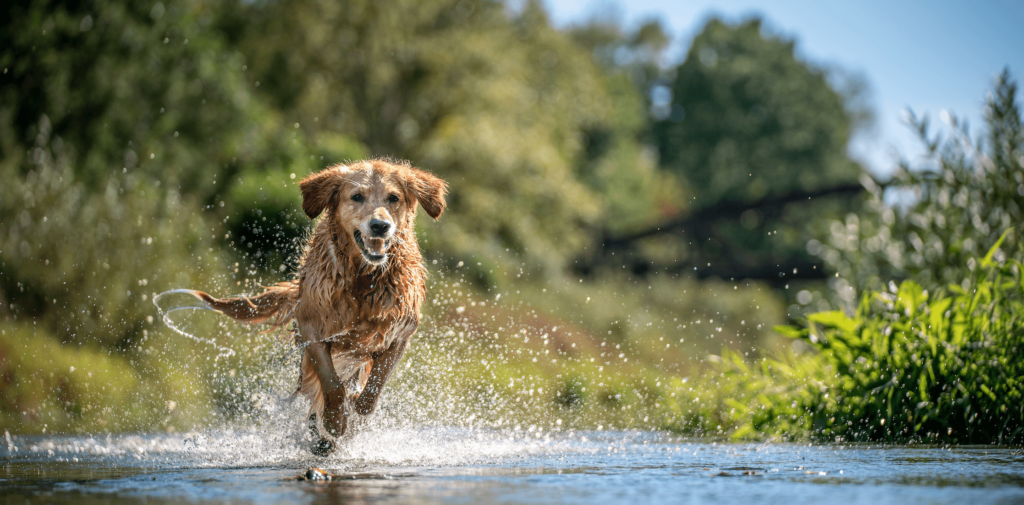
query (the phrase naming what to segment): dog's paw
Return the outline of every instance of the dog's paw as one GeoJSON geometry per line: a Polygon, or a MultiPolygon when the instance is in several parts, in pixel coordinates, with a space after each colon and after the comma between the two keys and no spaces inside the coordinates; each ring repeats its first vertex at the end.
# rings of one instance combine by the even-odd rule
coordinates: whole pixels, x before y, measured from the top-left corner
{"type": "Polygon", "coordinates": [[[336,444],[332,440],[324,439],[320,439],[312,444],[311,451],[314,456],[324,457],[328,456],[334,452],[336,448],[336,444]]]}

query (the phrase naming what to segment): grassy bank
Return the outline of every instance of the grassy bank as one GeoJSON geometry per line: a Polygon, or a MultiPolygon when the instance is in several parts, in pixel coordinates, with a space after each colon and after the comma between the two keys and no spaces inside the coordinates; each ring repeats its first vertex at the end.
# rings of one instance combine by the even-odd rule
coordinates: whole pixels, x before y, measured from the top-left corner
{"type": "MultiPolygon", "coordinates": [[[[665,429],[683,434],[749,440],[799,440],[967,443],[1021,443],[1023,426],[1024,284],[1020,260],[995,261],[995,247],[965,283],[929,293],[911,280],[885,292],[866,292],[854,316],[831,312],[811,314],[802,326],[779,326],[784,299],[759,284],[664,278],[643,282],[624,277],[519,283],[506,290],[484,290],[469,282],[465,271],[439,271],[432,274],[424,321],[391,385],[381,418],[387,422],[504,428],[534,431],[593,429],[665,429]]],[[[158,312],[148,303],[135,309],[156,318],[139,342],[115,353],[90,344],[62,343],[44,327],[25,322],[0,323],[1,425],[13,433],[181,430],[271,422],[266,406],[289,394],[293,386],[297,355],[290,341],[231,324],[211,312],[175,317],[182,329],[211,343],[185,338],[160,324],[158,312]]]]}

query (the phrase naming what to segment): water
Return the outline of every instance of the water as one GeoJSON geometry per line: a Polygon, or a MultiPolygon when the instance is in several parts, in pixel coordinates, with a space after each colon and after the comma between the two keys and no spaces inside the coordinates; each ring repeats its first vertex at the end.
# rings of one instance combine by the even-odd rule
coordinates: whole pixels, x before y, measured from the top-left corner
{"type": "Polygon", "coordinates": [[[40,437],[11,437],[0,453],[0,503],[333,503],[337,502],[500,503],[824,503],[830,501],[845,503],[1024,503],[1024,450],[989,447],[931,448],[868,446],[817,446],[782,444],[735,444],[688,440],[651,432],[514,432],[430,427],[415,429],[375,427],[358,432],[329,459],[310,457],[303,440],[264,429],[216,431],[182,434],[40,437]],[[339,476],[329,483],[295,479],[315,465],[339,476]]]}

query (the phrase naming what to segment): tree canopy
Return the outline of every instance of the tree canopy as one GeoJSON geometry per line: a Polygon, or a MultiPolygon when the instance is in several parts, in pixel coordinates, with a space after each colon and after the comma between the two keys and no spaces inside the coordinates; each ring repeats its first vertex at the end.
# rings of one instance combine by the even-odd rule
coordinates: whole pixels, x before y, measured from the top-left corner
{"type": "Polygon", "coordinates": [[[600,217],[600,195],[577,177],[575,161],[584,148],[580,141],[581,130],[615,121],[604,80],[589,56],[569,39],[552,28],[539,6],[531,2],[512,18],[504,5],[486,1],[379,2],[359,1],[341,3],[317,0],[234,6],[251,21],[237,35],[262,93],[298,125],[316,146],[338,132],[364,144],[366,153],[412,159],[417,166],[437,173],[451,184],[449,213],[441,224],[424,228],[435,249],[440,247],[452,261],[474,257],[501,264],[500,257],[520,255],[531,266],[556,270],[587,241],[584,231],[600,217]]]}
{"type": "Polygon", "coordinates": [[[824,72],[796,58],[793,41],[765,34],[760,21],[756,19],[734,26],[715,19],[709,22],[695,39],[671,85],[671,105],[666,117],[653,126],[663,166],[682,175],[698,201],[712,204],[720,199],[747,200],[795,189],[811,190],[856,180],[860,169],[846,154],[852,124],[842,97],[831,88],[824,72]]]}

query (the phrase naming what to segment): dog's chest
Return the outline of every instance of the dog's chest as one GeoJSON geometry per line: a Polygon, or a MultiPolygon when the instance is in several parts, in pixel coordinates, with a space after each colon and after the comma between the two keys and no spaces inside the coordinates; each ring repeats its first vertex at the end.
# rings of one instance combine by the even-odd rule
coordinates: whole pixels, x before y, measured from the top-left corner
{"type": "Polygon", "coordinates": [[[386,287],[378,284],[379,280],[361,279],[344,289],[340,289],[332,294],[330,304],[336,316],[328,323],[330,333],[342,336],[342,347],[347,350],[357,351],[378,352],[388,347],[398,336],[409,332],[411,326],[414,330],[416,323],[415,308],[403,305],[403,300],[386,287]]]}

